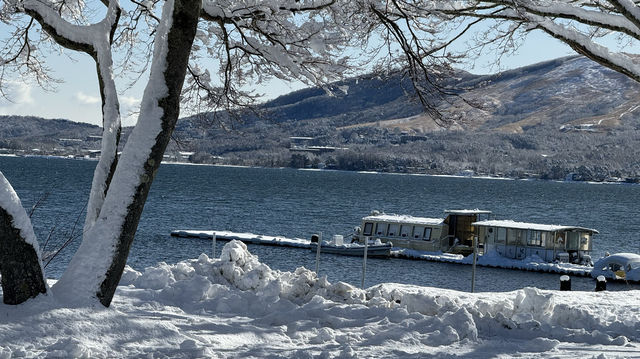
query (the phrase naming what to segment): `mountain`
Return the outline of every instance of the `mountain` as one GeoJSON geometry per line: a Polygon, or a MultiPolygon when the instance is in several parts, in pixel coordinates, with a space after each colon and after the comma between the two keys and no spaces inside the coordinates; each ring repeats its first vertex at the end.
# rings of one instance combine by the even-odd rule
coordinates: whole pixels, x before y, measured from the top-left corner
{"type": "Polygon", "coordinates": [[[0,148],[23,150],[31,150],[36,148],[50,152],[59,147],[64,147],[90,149],[99,149],[99,138],[91,137],[101,135],[101,128],[97,126],[83,123],[77,123],[62,119],[46,119],[30,116],[0,116],[0,148]]]}
{"type": "MultiPolygon", "coordinates": [[[[306,167],[315,166],[353,170],[401,171],[440,174],[470,173],[520,177],[563,178],[568,176],[578,179],[597,180],[640,177],[640,166],[634,154],[639,139],[640,113],[637,101],[640,85],[583,57],[571,56],[490,75],[475,75],[461,71],[443,81],[458,94],[438,103],[442,113],[458,122],[449,130],[436,126],[416,100],[411,82],[399,73],[390,77],[364,76],[335,83],[330,89],[308,88],[279,97],[259,107],[262,116],[248,115],[240,122],[233,122],[230,130],[212,125],[212,114],[205,114],[179,119],[174,136],[176,140],[167,152],[186,151],[195,152],[191,161],[249,165],[306,167]],[[291,140],[291,136],[307,138],[291,140]]],[[[99,133],[99,128],[60,120],[25,119],[26,123],[0,116],[0,147],[11,147],[18,143],[56,143],[60,138],[89,136],[99,133]]]]}

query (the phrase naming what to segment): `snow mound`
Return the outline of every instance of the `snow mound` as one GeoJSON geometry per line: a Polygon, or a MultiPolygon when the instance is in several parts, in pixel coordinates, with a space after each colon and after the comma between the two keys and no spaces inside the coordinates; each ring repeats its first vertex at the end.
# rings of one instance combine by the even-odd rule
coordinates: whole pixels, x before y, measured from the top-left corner
{"type": "Polygon", "coordinates": [[[232,241],[225,245],[219,259],[212,259],[202,253],[199,258],[170,265],[163,262],[154,267],[146,268],[142,274],[127,266],[119,285],[132,285],[137,288],[156,292],[156,299],[160,298],[175,305],[182,305],[216,299],[220,292],[227,292],[233,289],[250,293],[264,303],[273,303],[279,300],[287,300],[294,304],[301,305],[308,302],[315,296],[320,296],[328,300],[344,303],[365,303],[365,292],[344,282],[330,284],[325,277],[318,277],[316,273],[302,267],[292,273],[273,270],[248,251],[246,245],[239,241],[232,241]]]}

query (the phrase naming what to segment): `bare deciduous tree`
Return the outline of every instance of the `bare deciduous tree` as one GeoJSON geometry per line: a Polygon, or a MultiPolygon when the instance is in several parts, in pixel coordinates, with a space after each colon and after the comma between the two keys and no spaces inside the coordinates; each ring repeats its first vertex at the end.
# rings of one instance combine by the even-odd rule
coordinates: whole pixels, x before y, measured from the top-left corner
{"type": "MultiPolygon", "coordinates": [[[[135,1],[123,5],[117,0],[86,1],[74,0],[8,0],[3,3],[0,15],[4,25],[13,29],[3,39],[0,67],[0,85],[4,85],[12,72],[32,78],[44,86],[53,81],[44,60],[48,49],[87,53],[95,60],[102,101],[103,129],[102,154],[94,173],[81,244],[65,272],[52,289],[54,294],[71,302],[95,298],[106,306],[110,304],[124,267],[150,187],[176,123],[183,102],[196,111],[218,109],[234,110],[254,102],[258,95],[250,90],[252,84],[271,78],[297,79],[309,84],[324,86],[342,76],[375,69],[366,62],[373,59],[392,68],[396,57],[390,34],[398,40],[397,18],[392,18],[383,3],[363,1],[313,0],[197,0],[135,1]],[[116,75],[123,74],[135,82],[149,68],[149,79],[144,92],[137,123],[120,157],[117,153],[121,128],[116,75]]],[[[19,236],[24,231],[32,231],[30,222],[18,221],[7,210],[0,213],[6,225],[1,243],[25,243],[34,253],[22,263],[43,283],[37,241],[19,236]]],[[[424,61],[428,55],[415,32],[410,45],[402,44],[399,53],[408,55],[412,76],[429,74],[424,61]]],[[[5,303],[17,303],[44,291],[41,286],[34,285],[16,297],[11,288],[21,284],[12,280],[10,264],[1,265],[5,303]]],[[[0,208],[21,208],[17,197],[6,180],[2,187],[10,194],[0,208]]],[[[16,256],[25,251],[21,247],[6,245],[4,256],[16,256]]],[[[426,82],[416,79],[416,86],[426,82]]]]}

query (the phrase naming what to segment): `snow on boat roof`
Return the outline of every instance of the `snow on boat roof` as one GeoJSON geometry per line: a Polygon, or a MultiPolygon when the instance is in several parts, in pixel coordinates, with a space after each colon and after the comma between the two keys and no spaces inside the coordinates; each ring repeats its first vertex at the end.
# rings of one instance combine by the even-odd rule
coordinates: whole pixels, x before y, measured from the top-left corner
{"type": "Polygon", "coordinates": [[[633,253],[615,253],[600,259],[596,262],[597,264],[601,263],[602,265],[611,261],[635,262],[640,262],[640,255],[633,253]]]}
{"type": "Polygon", "coordinates": [[[427,225],[439,225],[443,223],[444,219],[442,218],[435,218],[415,217],[407,215],[385,214],[379,214],[375,215],[371,215],[363,218],[364,221],[373,221],[382,222],[380,221],[395,223],[405,223],[427,225]]]}
{"type": "Polygon", "coordinates": [[[445,210],[445,213],[450,214],[462,214],[460,215],[469,214],[491,214],[492,212],[488,210],[482,210],[475,208],[477,209],[471,209],[451,210],[445,210]]]}
{"type": "Polygon", "coordinates": [[[597,230],[583,227],[573,226],[553,225],[541,224],[522,222],[517,222],[510,220],[488,220],[484,221],[478,221],[471,224],[475,226],[488,227],[515,228],[513,229],[526,229],[544,231],[552,232],[557,231],[564,231],[577,230],[590,232],[595,233],[599,233],[597,230]]]}

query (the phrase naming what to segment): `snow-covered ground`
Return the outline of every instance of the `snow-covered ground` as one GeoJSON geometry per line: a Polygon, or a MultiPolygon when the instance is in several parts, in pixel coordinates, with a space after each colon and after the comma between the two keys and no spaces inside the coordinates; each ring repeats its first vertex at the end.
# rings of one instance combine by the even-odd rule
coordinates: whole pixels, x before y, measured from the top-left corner
{"type": "Polygon", "coordinates": [[[342,358],[419,357],[431,356],[502,357],[640,357],[640,309],[638,292],[557,292],[527,288],[513,292],[476,294],[433,288],[387,283],[362,290],[344,283],[330,283],[324,278],[317,278],[314,272],[301,268],[292,273],[272,270],[248,252],[244,243],[233,241],[225,245],[219,259],[212,259],[203,253],[199,258],[171,265],[161,263],[140,273],[127,267],[111,307],[85,306],[70,308],[53,295],[41,296],[18,306],[0,305],[0,358],[25,357],[134,357],[157,358],[167,357],[342,358]]]}

